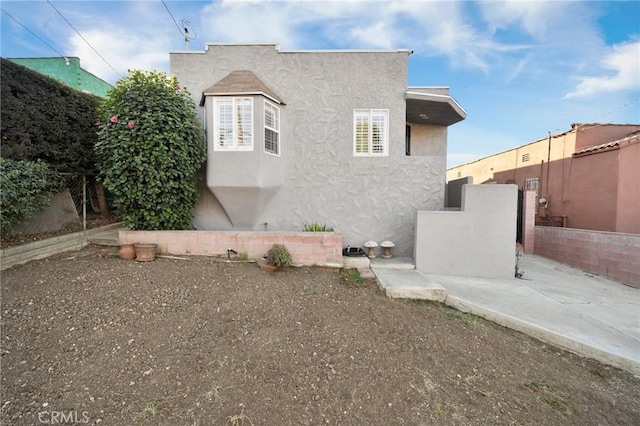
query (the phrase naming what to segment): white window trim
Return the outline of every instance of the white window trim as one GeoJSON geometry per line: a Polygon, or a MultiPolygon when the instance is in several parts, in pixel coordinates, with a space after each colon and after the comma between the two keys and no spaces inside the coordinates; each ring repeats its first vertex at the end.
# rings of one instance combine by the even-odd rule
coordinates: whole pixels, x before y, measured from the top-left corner
{"type": "Polygon", "coordinates": [[[213,100],[212,116],[213,120],[213,145],[214,151],[253,151],[254,147],[255,122],[254,117],[253,98],[249,97],[214,97],[213,100]],[[237,146],[237,129],[235,125],[237,122],[237,109],[236,104],[238,100],[249,100],[251,113],[251,126],[252,128],[250,141],[250,145],[244,146],[237,146]],[[220,146],[219,129],[219,123],[217,115],[218,109],[218,104],[223,101],[227,102],[230,100],[232,101],[233,121],[234,125],[232,141],[233,139],[233,145],[225,146],[220,146]]]}
{"type": "Polygon", "coordinates": [[[279,107],[272,103],[264,99],[264,129],[265,129],[263,141],[263,149],[264,153],[275,156],[280,157],[282,152],[281,129],[281,112],[279,107]],[[276,133],[278,138],[277,143],[277,153],[274,153],[266,149],[266,131],[267,129],[272,131],[276,133]],[[266,125],[266,114],[267,106],[274,108],[277,112],[277,123],[278,129],[266,125]]]}
{"type": "Polygon", "coordinates": [[[389,155],[389,109],[353,109],[353,155],[360,157],[381,157],[389,155]],[[372,123],[372,113],[384,113],[385,117],[384,116],[385,123],[383,135],[383,152],[377,153],[372,152],[372,134],[373,126],[369,126],[369,132],[367,144],[369,150],[365,153],[359,153],[356,148],[357,144],[357,114],[367,112],[369,116],[369,123],[372,123]]]}

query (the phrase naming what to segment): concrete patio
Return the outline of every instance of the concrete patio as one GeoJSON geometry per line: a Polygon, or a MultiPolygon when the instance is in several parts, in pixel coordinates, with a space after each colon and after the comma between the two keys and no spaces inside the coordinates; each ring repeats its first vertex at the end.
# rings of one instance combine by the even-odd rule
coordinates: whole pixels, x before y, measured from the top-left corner
{"type": "Polygon", "coordinates": [[[589,357],[640,376],[640,289],[624,285],[610,279],[587,273],[537,255],[524,255],[519,262],[520,270],[525,272],[523,278],[506,280],[432,275],[424,274],[414,269],[410,259],[372,259],[370,267],[375,274],[380,285],[389,297],[432,300],[440,301],[460,310],[480,316],[507,327],[517,330],[585,357],[589,357]]]}

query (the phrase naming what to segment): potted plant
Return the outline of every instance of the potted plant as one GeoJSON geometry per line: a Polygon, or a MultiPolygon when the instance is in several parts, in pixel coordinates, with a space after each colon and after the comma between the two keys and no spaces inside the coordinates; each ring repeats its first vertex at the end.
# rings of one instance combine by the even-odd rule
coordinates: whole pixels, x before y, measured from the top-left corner
{"type": "Polygon", "coordinates": [[[120,258],[128,260],[133,259],[136,257],[135,246],[134,248],[134,243],[126,243],[120,245],[119,251],[118,253],[120,258]]]}
{"type": "Polygon", "coordinates": [[[259,265],[262,269],[269,270],[275,270],[291,265],[292,261],[291,255],[288,250],[284,245],[280,244],[274,244],[267,254],[260,260],[259,265]]]}
{"type": "Polygon", "coordinates": [[[157,244],[153,243],[136,243],[134,245],[136,256],[134,260],[144,262],[151,261],[155,260],[157,248],[157,244]]]}

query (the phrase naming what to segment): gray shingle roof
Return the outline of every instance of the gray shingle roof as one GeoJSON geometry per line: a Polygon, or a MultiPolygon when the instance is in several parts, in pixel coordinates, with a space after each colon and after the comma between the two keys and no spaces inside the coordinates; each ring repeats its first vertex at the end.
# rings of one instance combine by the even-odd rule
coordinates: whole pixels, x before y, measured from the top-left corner
{"type": "Polygon", "coordinates": [[[262,95],[280,104],[284,104],[281,98],[264,83],[252,72],[248,70],[237,70],[232,72],[213,85],[203,91],[203,102],[205,96],[238,95],[262,95]]]}

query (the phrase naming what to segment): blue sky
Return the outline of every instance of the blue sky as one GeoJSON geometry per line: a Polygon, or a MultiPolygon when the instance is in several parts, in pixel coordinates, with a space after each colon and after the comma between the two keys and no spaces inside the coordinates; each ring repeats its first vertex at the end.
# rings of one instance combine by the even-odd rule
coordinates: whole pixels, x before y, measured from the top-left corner
{"type": "MultiPolygon", "coordinates": [[[[467,110],[468,119],[449,128],[448,165],[452,166],[545,137],[548,133],[568,130],[572,123],[640,123],[640,1],[542,1],[473,2],[467,1],[250,1],[228,0],[206,1],[165,1],[176,22],[187,19],[192,37],[189,50],[203,50],[206,42],[277,42],[283,50],[310,49],[374,49],[405,48],[415,51],[409,61],[409,86],[449,86],[451,95],[467,110]]],[[[64,55],[80,57],[83,68],[112,83],[132,68],[169,70],[169,51],[185,50],[184,39],[161,1],[50,1],[92,46],[88,46],[47,1],[2,1],[0,6],[16,20],[3,13],[1,19],[1,56],[6,57],[46,57],[64,55]],[[19,22],[45,42],[40,40],[15,21],[19,22]]]]}

